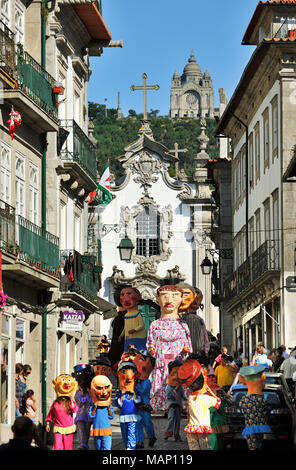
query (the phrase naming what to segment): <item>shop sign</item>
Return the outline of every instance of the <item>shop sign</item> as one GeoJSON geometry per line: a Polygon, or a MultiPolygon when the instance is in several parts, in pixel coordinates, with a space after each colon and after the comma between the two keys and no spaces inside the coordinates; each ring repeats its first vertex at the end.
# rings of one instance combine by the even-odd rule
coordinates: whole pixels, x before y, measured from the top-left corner
{"type": "Polygon", "coordinates": [[[74,331],[82,331],[83,319],[83,311],[71,309],[69,309],[62,312],[62,316],[61,329],[69,331],[69,330],[74,331]]]}

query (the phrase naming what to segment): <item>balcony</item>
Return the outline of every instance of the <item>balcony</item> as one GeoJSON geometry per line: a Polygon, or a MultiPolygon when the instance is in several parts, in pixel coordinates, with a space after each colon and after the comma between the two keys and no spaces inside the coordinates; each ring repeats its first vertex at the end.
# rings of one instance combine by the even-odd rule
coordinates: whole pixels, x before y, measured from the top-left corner
{"type": "Polygon", "coordinates": [[[279,240],[268,240],[261,245],[234,273],[225,280],[223,288],[223,294],[224,302],[230,302],[237,296],[245,292],[250,288],[253,289],[256,282],[256,287],[262,284],[271,278],[278,277],[279,275],[279,240]]]}
{"type": "Polygon", "coordinates": [[[82,197],[87,192],[91,191],[96,188],[97,174],[96,148],[84,132],[74,120],[60,120],[61,127],[69,133],[69,134],[65,142],[60,151],[60,156],[62,163],[58,170],[62,174],[66,174],[70,176],[69,184],[71,188],[77,189],[78,193],[81,192],[82,197]]]}
{"type": "Polygon", "coordinates": [[[58,109],[56,103],[56,98],[53,91],[55,80],[39,63],[19,46],[15,53],[15,45],[12,39],[6,41],[8,33],[0,29],[1,58],[0,69],[0,76],[5,80],[4,84],[3,95],[5,102],[9,106],[20,112],[24,121],[38,133],[58,131],[58,109]]]}
{"type": "Polygon", "coordinates": [[[75,309],[79,309],[89,314],[94,312],[98,307],[99,274],[99,270],[96,264],[95,256],[91,255],[83,255],[74,249],[72,250],[62,250],[60,254],[61,280],[60,287],[62,294],[59,304],[61,306],[70,306],[75,309]]]}
{"type": "Polygon", "coordinates": [[[1,77],[5,80],[6,84],[10,86],[15,86],[16,64],[14,33],[0,20],[0,73],[1,77]]]}
{"type": "Polygon", "coordinates": [[[20,216],[15,216],[15,212],[14,208],[0,200],[0,243],[3,256],[3,261],[2,270],[4,275],[8,277],[16,280],[21,277],[23,283],[40,289],[44,289],[50,287],[59,287],[59,238],[39,227],[28,220],[20,216]]]}

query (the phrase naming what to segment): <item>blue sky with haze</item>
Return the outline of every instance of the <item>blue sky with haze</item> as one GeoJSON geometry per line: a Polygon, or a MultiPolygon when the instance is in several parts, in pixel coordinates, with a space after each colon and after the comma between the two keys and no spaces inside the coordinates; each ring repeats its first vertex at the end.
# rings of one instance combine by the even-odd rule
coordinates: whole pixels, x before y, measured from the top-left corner
{"type": "Polygon", "coordinates": [[[117,108],[117,95],[120,91],[122,113],[127,116],[129,109],[134,109],[139,113],[143,112],[143,101],[142,92],[129,90],[131,85],[142,85],[142,72],[148,75],[147,84],[159,84],[160,90],[148,92],[148,109],[158,109],[161,115],[169,115],[171,79],[176,69],[181,75],[192,50],[203,73],[208,69],[213,82],[215,97],[215,108],[219,103],[218,88],[225,88],[229,100],[239,81],[246,64],[254,50],[254,46],[242,46],[241,41],[259,0],[145,0],[103,0],[102,6],[103,18],[114,40],[123,40],[123,48],[105,48],[101,57],[93,57],[89,60],[92,71],[89,88],[89,101],[107,105],[108,108],[117,108]]]}

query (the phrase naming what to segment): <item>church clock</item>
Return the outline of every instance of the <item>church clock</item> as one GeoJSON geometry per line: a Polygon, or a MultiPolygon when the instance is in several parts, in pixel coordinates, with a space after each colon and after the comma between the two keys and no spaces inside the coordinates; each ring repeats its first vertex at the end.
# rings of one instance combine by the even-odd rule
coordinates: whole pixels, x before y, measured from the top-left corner
{"type": "Polygon", "coordinates": [[[197,96],[196,93],[192,92],[188,92],[186,95],[186,101],[189,105],[193,105],[196,104],[197,100],[197,96]]]}

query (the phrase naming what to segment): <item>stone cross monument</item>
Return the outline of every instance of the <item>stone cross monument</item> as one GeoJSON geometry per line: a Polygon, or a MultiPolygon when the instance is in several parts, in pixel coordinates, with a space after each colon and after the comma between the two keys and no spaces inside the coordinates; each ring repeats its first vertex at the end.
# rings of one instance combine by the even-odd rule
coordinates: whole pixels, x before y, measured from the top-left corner
{"type": "Polygon", "coordinates": [[[133,91],[138,90],[143,90],[144,108],[144,114],[143,112],[144,121],[147,121],[147,90],[157,90],[160,88],[159,85],[147,85],[146,83],[147,75],[148,74],[144,73],[142,75],[143,81],[143,85],[141,86],[137,86],[133,85],[129,88],[133,91]]]}

